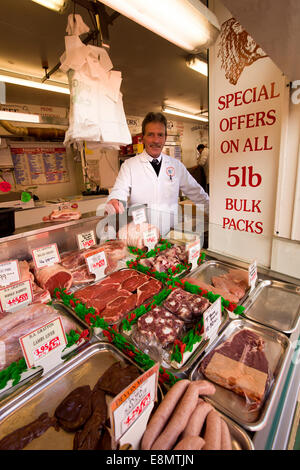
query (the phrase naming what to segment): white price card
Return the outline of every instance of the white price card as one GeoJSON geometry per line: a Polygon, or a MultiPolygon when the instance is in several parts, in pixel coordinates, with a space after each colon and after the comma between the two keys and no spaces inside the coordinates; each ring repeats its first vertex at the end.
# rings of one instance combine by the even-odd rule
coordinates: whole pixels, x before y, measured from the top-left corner
{"type": "Polygon", "coordinates": [[[221,323],[222,318],[221,303],[221,297],[220,297],[203,313],[204,329],[204,335],[205,339],[214,339],[216,336],[221,323]]]}
{"type": "Polygon", "coordinates": [[[120,440],[123,435],[136,423],[139,422],[141,426],[137,426],[136,430],[142,438],[148,422],[144,420],[145,416],[151,415],[146,412],[152,409],[157,398],[157,387],[158,381],[159,363],[157,363],[134,381],[110,402],[110,415],[112,427],[112,434],[116,443],[120,440]]]}
{"type": "Polygon", "coordinates": [[[22,281],[0,289],[0,303],[1,311],[4,312],[4,311],[9,312],[16,310],[29,304],[32,302],[32,296],[33,298],[31,282],[30,280],[25,280],[27,281],[22,281]]]}
{"type": "Polygon", "coordinates": [[[93,230],[83,233],[77,235],[77,240],[79,249],[87,249],[95,245],[96,244],[95,235],[93,230]]]}
{"type": "Polygon", "coordinates": [[[0,287],[6,286],[13,283],[18,282],[20,279],[19,265],[18,260],[11,260],[13,261],[9,261],[1,263],[0,264],[0,287]]]}
{"type": "Polygon", "coordinates": [[[91,253],[84,254],[86,262],[90,273],[95,274],[97,281],[105,276],[105,271],[107,266],[107,262],[105,252],[102,248],[97,249],[91,253]]]}
{"type": "Polygon", "coordinates": [[[133,210],[132,213],[133,221],[135,225],[141,224],[145,222],[147,222],[146,213],[145,208],[138,208],[140,209],[133,210]]]}
{"type": "Polygon", "coordinates": [[[35,249],[32,250],[32,255],[36,269],[39,269],[45,267],[51,266],[61,261],[56,242],[52,244],[35,249]]]}
{"type": "Polygon", "coordinates": [[[18,339],[20,343],[26,363],[29,368],[40,365],[44,367],[44,372],[50,370],[61,362],[62,362],[61,356],[62,350],[66,347],[67,341],[61,318],[59,316],[45,324],[42,324],[37,328],[18,339]]]}
{"type": "Polygon", "coordinates": [[[192,269],[194,269],[198,267],[198,260],[200,256],[201,248],[200,241],[198,238],[197,240],[187,245],[186,250],[187,248],[188,254],[188,261],[189,265],[191,262],[192,266],[192,269]]]}
{"type": "Polygon", "coordinates": [[[143,232],[143,237],[145,245],[149,251],[152,249],[154,249],[158,241],[157,235],[157,231],[154,229],[152,230],[148,230],[143,232]]]}
{"type": "Polygon", "coordinates": [[[254,289],[256,284],[257,278],[257,262],[256,260],[249,266],[248,270],[249,278],[248,277],[249,281],[248,281],[250,288],[250,292],[254,289]]]}

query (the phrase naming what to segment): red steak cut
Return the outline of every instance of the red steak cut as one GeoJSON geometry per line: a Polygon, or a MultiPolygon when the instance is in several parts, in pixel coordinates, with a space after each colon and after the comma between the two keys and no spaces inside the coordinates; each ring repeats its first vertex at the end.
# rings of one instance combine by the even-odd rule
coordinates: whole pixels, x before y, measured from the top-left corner
{"type": "Polygon", "coordinates": [[[121,283],[130,277],[134,275],[136,275],[136,271],[128,269],[124,269],[124,270],[115,271],[115,272],[111,274],[100,283],[103,285],[113,282],[116,282],[121,283]]]}
{"type": "Polygon", "coordinates": [[[122,282],[122,288],[125,289],[126,289],[131,292],[135,291],[136,289],[150,279],[146,276],[142,274],[136,274],[138,275],[133,275],[129,277],[129,278],[122,282]]]}
{"type": "Polygon", "coordinates": [[[35,271],[35,274],[37,282],[42,288],[49,291],[52,297],[55,288],[64,288],[69,289],[73,283],[72,273],[59,264],[55,264],[51,266],[44,267],[35,271]]]}
{"type": "Polygon", "coordinates": [[[72,271],[73,280],[73,284],[71,285],[80,285],[93,282],[95,279],[95,275],[89,272],[89,271],[86,265],[83,265],[72,271]]]}
{"type": "Polygon", "coordinates": [[[137,306],[139,306],[148,299],[154,295],[160,292],[162,286],[161,282],[154,279],[150,279],[137,288],[137,306]]]}
{"type": "Polygon", "coordinates": [[[118,302],[119,297],[108,305],[105,310],[101,312],[101,317],[110,324],[116,322],[127,314],[136,307],[137,295],[135,294],[128,293],[127,299],[124,295],[120,300],[120,302],[118,302]]]}

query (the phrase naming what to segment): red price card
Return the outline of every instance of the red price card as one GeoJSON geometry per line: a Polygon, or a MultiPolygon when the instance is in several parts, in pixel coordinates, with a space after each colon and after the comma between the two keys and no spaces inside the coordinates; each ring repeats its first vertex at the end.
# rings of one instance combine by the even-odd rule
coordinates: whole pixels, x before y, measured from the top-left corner
{"type": "Polygon", "coordinates": [[[0,289],[0,307],[2,312],[7,311],[12,311],[27,305],[32,302],[32,296],[33,298],[31,282],[29,279],[25,281],[18,282],[6,287],[0,289]]]}

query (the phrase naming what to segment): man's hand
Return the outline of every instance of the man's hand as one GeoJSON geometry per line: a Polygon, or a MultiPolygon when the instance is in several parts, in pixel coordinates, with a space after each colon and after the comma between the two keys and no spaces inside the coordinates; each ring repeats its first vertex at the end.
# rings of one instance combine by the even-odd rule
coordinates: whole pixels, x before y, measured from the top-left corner
{"type": "Polygon", "coordinates": [[[124,207],[122,203],[118,200],[116,199],[112,199],[106,203],[105,209],[105,213],[104,215],[120,214],[124,213],[124,207]]]}

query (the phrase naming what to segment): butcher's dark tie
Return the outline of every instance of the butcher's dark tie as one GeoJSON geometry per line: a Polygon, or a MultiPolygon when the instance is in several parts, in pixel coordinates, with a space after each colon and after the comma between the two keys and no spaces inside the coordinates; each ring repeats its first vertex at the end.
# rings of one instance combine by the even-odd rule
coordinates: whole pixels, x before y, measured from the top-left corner
{"type": "Polygon", "coordinates": [[[158,177],[160,169],[161,165],[161,160],[160,162],[156,159],[154,159],[150,162],[154,169],[158,177]]]}

